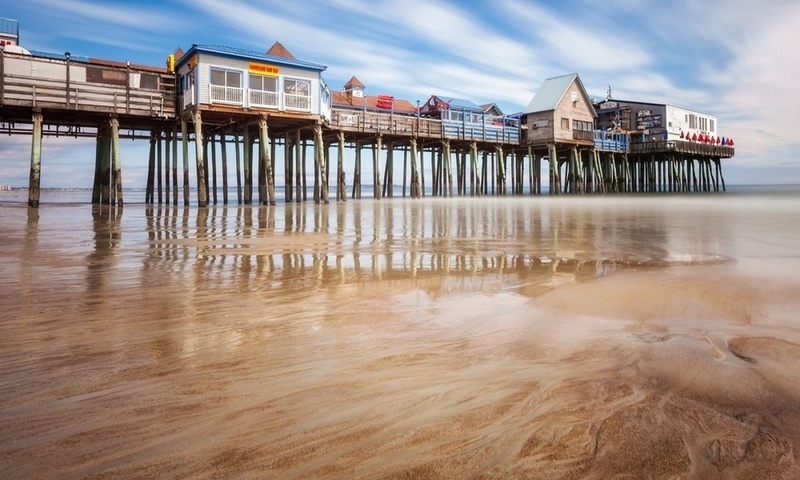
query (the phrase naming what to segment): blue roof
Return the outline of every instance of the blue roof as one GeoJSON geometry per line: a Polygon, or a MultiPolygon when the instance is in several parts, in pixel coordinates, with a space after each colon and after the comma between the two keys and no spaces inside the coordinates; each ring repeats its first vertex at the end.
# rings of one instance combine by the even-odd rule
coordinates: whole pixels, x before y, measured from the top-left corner
{"type": "Polygon", "coordinates": [[[323,65],[283,57],[260,52],[230,47],[215,45],[202,45],[194,44],[178,62],[179,65],[188,60],[193,52],[202,52],[228,56],[249,60],[258,60],[290,66],[309,69],[321,72],[328,68],[323,65]]]}
{"type": "Polygon", "coordinates": [[[583,88],[577,73],[546,79],[523,113],[531,113],[555,110],[558,105],[566,93],[573,81],[577,80],[582,90],[583,88]]]}
{"type": "MultiPolygon", "coordinates": [[[[65,53],[55,53],[39,51],[33,50],[28,51],[32,56],[52,59],[59,60],[65,60],[65,53]]],[[[81,56],[70,54],[70,60],[74,62],[89,63],[89,58],[85,56],[81,56]]]]}
{"type": "Polygon", "coordinates": [[[449,108],[455,110],[472,111],[478,113],[482,113],[484,112],[483,108],[472,102],[468,100],[461,99],[436,96],[439,100],[443,101],[448,104],[449,108]]]}

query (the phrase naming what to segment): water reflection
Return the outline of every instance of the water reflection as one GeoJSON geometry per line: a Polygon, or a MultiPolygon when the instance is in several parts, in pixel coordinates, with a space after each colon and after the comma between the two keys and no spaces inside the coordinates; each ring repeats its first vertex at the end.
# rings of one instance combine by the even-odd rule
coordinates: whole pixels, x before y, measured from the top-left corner
{"type": "Polygon", "coordinates": [[[232,288],[265,289],[284,285],[306,287],[373,281],[414,281],[434,279],[440,281],[486,276],[513,276],[516,283],[546,285],[556,281],[582,281],[627,268],[648,268],[727,261],[720,250],[721,237],[725,236],[725,227],[711,214],[698,221],[679,212],[672,214],[652,211],[621,203],[601,208],[574,208],[559,202],[465,201],[392,202],[356,202],[325,205],[291,203],[274,207],[243,206],[200,209],[156,208],[147,210],[148,249],[142,274],[180,272],[192,263],[196,286],[208,282],[232,288]],[[684,221],[692,228],[679,228],[684,221]]]}

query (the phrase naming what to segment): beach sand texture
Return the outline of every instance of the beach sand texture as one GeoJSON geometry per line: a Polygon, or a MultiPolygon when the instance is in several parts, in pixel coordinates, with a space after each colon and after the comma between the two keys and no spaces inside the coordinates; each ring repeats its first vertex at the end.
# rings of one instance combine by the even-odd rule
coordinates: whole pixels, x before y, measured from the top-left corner
{"type": "Polygon", "coordinates": [[[124,211],[81,205],[44,205],[38,210],[0,201],[0,461],[3,478],[179,478],[598,479],[657,478],[670,479],[800,479],[800,258],[796,254],[798,197],[710,196],[360,201],[328,205],[292,204],[269,207],[152,208],[126,204],[124,211]]]}

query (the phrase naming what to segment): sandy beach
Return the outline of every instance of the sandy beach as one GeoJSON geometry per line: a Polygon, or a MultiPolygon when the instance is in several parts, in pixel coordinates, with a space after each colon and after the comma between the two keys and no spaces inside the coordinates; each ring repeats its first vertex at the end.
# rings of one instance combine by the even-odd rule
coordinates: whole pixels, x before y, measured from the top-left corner
{"type": "Polygon", "coordinates": [[[731,479],[800,479],[800,261],[796,249],[800,195],[725,194],[719,195],[390,200],[325,205],[281,204],[271,207],[215,206],[207,209],[126,205],[123,211],[84,204],[45,204],[36,211],[0,197],[0,312],[0,459],[6,479],[54,478],[507,479],[731,479]]]}

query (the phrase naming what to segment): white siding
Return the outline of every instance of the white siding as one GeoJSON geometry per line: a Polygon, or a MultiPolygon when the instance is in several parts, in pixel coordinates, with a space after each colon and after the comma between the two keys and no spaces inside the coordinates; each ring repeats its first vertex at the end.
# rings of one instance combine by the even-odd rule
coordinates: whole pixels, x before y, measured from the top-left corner
{"type": "Polygon", "coordinates": [[[673,106],[667,105],[666,109],[667,127],[669,134],[669,139],[680,139],[680,133],[689,134],[700,134],[702,133],[717,137],[718,133],[717,117],[715,116],[673,106]]]}
{"type": "MultiPolygon", "coordinates": [[[[210,70],[215,67],[240,71],[242,75],[242,88],[249,88],[249,63],[271,64],[266,60],[255,59],[251,60],[232,58],[204,53],[198,55],[198,81],[199,103],[204,104],[210,103],[209,92],[210,70]]],[[[279,68],[278,83],[278,89],[282,94],[284,87],[284,79],[289,78],[303,79],[310,81],[311,109],[311,114],[318,114],[327,108],[321,105],[320,100],[321,85],[319,72],[288,66],[275,64],[279,68]]]]}

